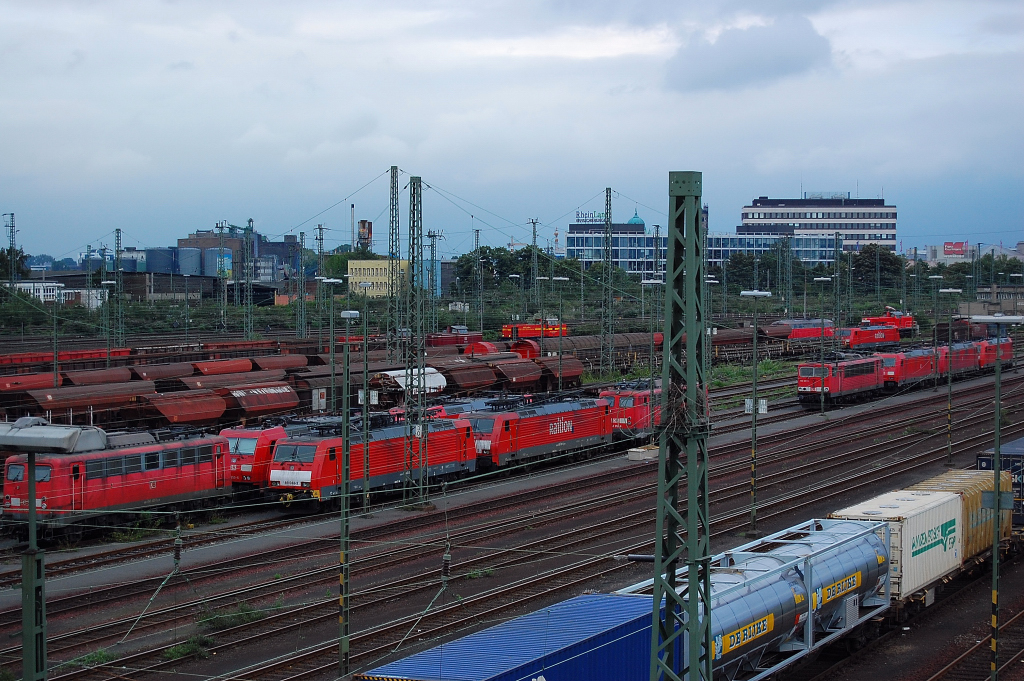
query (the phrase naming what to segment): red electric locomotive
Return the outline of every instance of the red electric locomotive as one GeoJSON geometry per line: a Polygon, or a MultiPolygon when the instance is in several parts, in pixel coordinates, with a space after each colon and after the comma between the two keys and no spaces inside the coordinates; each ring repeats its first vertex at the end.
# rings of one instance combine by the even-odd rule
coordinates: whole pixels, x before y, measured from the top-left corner
{"type": "Polygon", "coordinates": [[[787,326],[791,329],[789,333],[786,337],[788,340],[820,339],[823,335],[827,338],[834,337],[835,329],[833,321],[829,319],[785,319],[772,322],[771,327],[778,327],[787,326]]]}
{"type": "Polygon", "coordinates": [[[916,331],[918,327],[912,315],[901,312],[890,306],[886,306],[884,316],[871,316],[863,317],[861,321],[861,327],[886,326],[898,329],[902,337],[912,336],[916,331]]]}
{"type": "Polygon", "coordinates": [[[610,405],[607,399],[582,399],[577,401],[552,403],[502,411],[480,411],[463,415],[471,423],[476,442],[479,469],[502,468],[515,464],[538,461],[566,455],[586,456],[610,444],[613,436],[610,405]]]}
{"type": "Polygon", "coordinates": [[[231,481],[235,491],[262,490],[268,486],[270,465],[274,446],[277,441],[290,435],[299,435],[310,431],[305,425],[292,425],[284,426],[278,425],[261,429],[231,428],[221,430],[220,435],[226,438],[229,444],[231,481]]]}
{"type": "Polygon", "coordinates": [[[616,437],[627,439],[641,438],[652,434],[652,412],[654,426],[660,425],[661,388],[655,388],[652,401],[652,390],[639,387],[626,387],[601,391],[599,396],[609,401],[613,431],[616,437]]]}
{"type": "MultiPolygon", "coordinates": [[[[269,488],[287,506],[295,502],[312,501],[340,506],[343,439],[339,436],[297,436],[279,440],[275,448],[269,474],[269,488]]],[[[399,489],[406,483],[419,480],[420,468],[406,471],[406,425],[399,424],[370,430],[369,447],[364,450],[362,434],[358,427],[352,428],[350,442],[350,490],[352,494],[362,494],[363,488],[364,457],[369,459],[368,478],[370,491],[399,489]]],[[[455,479],[474,472],[476,465],[476,456],[470,423],[462,419],[433,419],[416,428],[427,427],[425,460],[427,480],[431,482],[455,479]]],[[[419,438],[412,438],[414,456],[418,455],[419,438]]]]}
{"type": "Polygon", "coordinates": [[[986,371],[993,370],[995,365],[997,349],[1004,368],[1013,366],[1013,344],[1012,339],[1005,337],[997,342],[995,338],[979,342],[979,369],[986,371]]]}
{"type": "Polygon", "coordinates": [[[799,400],[806,405],[812,405],[820,402],[820,393],[824,388],[826,404],[850,402],[868,397],[877,392],[884,384],[882,372],[882,359],[877,356],[863,359],[846,360],[825,364],[823,368],[820,363],[810,363],[800,364],[798,371],[798,390],[799,400]]]}
{"type": "Polygon", "coordinates": [[[839,330],[841,344],[844,349],[857,350],[880,350],[894,348],[898,348],[900,339],[899,329],[887,326],[869,326],[857,328],[844,328],[839,330]]]}
{"type": "Polygon", "coordinates": [[[27,516],[27,451],[36,451],[36,501],[38,523],[45,532],[68,526],[79,533],[85,520],[93,524],[110,520],[123,525],[128,513],[157,508],[189,508],[228,500],[231,493],[227,440],[217,435],[202,435],[160,440],[151,433],[107,433],[96,427],[51,425],[40,419],[27,417],[0,429],[0,447],[19,452],[6,460],[3,511],[7,518],[23,521],[27,516]]]}
{"type": "Polygon", "coordinates": [[[882,361],[882,377],[883,387],[888,390],[894,390],[912,386],[923,381],[934,378],[936,369],[936,353],[931,349],[921,349],[899,353],[881,353],[877,355],[882,361]]]}
{"type": "Polygon", "coordinates": [[[938,351],[938,358],[939,374],[945,376],[951,371],[954,378],[963,375],[977,372],[980,367],[979,361],[980,353],[980,344],[968,342],[969,343],[958,343],[951,346],[939,346],[938,351]]]}

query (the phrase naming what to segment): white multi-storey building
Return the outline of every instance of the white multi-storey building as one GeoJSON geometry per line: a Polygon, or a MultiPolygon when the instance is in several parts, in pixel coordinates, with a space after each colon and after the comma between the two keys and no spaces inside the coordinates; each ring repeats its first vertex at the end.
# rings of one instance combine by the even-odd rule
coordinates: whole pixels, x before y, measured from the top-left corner
{"type": "Polygon", "coordinates": [[[895,205],[886,205],[884,199],[851,199],[848,194],[805,194],[803,199],[771,199],[765,196],[759,197],[743,208],[741,225],[737,227],[737,235],[782,235],[798,237],[827,237],[839,234],[845,251],[858,251],[868,244],[878,244],[892,251],[897,251],[897,211],[895,205]]]}

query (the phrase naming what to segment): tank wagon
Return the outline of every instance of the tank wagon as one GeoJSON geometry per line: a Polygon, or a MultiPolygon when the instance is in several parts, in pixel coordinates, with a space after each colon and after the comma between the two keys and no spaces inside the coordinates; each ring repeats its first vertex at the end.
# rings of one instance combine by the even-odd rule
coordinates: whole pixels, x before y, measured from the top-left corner
{"type": "Polygon", "coordinates": [[[231,481],[228,466],[228,441],[219,435],[187,433],[107,433],[95,427],[51,425],[40,419],[29,417],[10,424],[0,424],[0,448],[18,452],[6,459],[3,507],[4,518],[19,523],[27,519],[26,451],[36,452],[37,514],[39,526],[46,535],[62,528],[71,528],[73,534],[81,532],[84,523],[94,524],[111,521],[122,525],[130,515],[145,510],[172,508],[197,508],[226,502],[231,496],[231,481]]]}
{"type": "MultiPolygon", "coordinates": [[[[712,605],[712,664],[714,678],[726,681],[786,678],[786,671],[825,645],[845,639],[853,649],[904,620],[909,612],[931,605],[937,590],[960,572],[974,568],[992,555],[992,512],[983,508],[981,496],[994,485],[990,471],[950,471],[903,490],[887,493],[819,519],[810,520],[712,557],[709,564],[712,605]]],[[[651,579],[610,594],[592,594],[576,597],[355,676],[366,681],[424,681],[443,677],[479,681],[607,679],[647,681],[652,631],[651,579]]],[[[685,671],[686,653],[681,636],[674,652],[677,674],[685,671]]],[[[1000,520],[1004,542],[1010,538],[1009,509],[1000,520]]],[[[1002,474],[1001,490],[1010,490],[1010,473],[1002,474]]],[[[686,571],[677,572],[681,592],[686,590],[686,571]]]]}
{"type": "MultiPolygon", "coordinates": [[[[743,673],[753,679],[766,677],[860,626],[888,608],[888,528],[885,523],[824,520],[812,520],[711,558],[713,662],[717,678],[732,679],[743,673]]],[[[543,678],[547,681],[590,680],[647,681],[653,610],[649,581],[612,594],[589,594],[569,600],[361,674],[356,679],[380,681],[416,681],[441,678],[498,681],[543,678]]],[[[679,672],[686,663],[681,637],[675,651],[679,672]]]]}

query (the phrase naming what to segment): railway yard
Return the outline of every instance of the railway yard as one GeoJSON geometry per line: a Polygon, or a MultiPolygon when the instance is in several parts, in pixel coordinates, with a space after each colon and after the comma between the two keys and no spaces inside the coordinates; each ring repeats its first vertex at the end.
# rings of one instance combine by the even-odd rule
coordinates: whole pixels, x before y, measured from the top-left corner
{"type": "MultiPolygon", "coordinates": [[[[661,386],[649,380],[588,384],[582,380],[601,348],[600,339],[564,337],[561,357],[546,356],[531,339],[485,344],[477,339],[428,354],[426,363],[458,391],[432,408],[434,424],[417,435],[416,470],[401,469],[409,437],[394,377],[405,369],[370,339],[343,337],[352,355],[349,374],[331,364],[322,344],[292,340],[161,346],[154,341],[115,353],[70,349],[58,376],[28,344],[6,358],[13,370],[0,379],[0,394],[9,422],[24,419],[0,436],[8,450],[4,500],[5,552],[0,577],[0,664],[17,678],[21,657],[21,573],[17,553],[24,548],[24,456],[4,438],[18,431],[105,438],[95,451],[73,444],[64,454],[36,460],[37,472],[40,524],[46,558],[47,653],[50,679],[204,678],[273,680],[338,678],[340,457],[347,444],[352,456],[349,570],[351,669],[370,678],[391,663],[583,594],[608,594],[651,579],[651,563],[630,558],[654,551],[657,449],[647,444],[660,423],[661,386]],[[366,424],[354,409],[348,443],[338,418],[313,411],[348,374],[354,394],[366,381],[388,396],[366,424]],[[131,496],[132,490],[162,489],[191,466],[194,496],[131,496]],[[543,452],[527,446],[534,420],[549,438],[543,452]]],[[[973,468],[993,441],[993,375],[987,362],[1001,346],[964,327],[966,342],[929,355],[930,364],[911,367],[912,353],[889,347],[827,357],[828,377],[858,376],[844,385],[824,383],[816,350],[822,338],[796,339],[766,330],[759,358],[792,360],[780,376],[762,378],[757,391],[773,405],[757,422],[757,530],[768,535],[952,470],[973,468]],[[888,355],[907,367],[905,382],[885,379],[888,355]],[[865,384],[863,366],[872,361],[872,384],[865,384]]],[[[930,589],[934,605],[918,610],[911,599],[871,625],[878,639],[863,633],[823,649],[777,679],[968,679],[987,669],[987,560],[983,554],[930,589]]],[[[751,427],[741,403],[752,387],[743,381],[711,388],[710,485],[711,552],[723,552],[743,543],[751,522],[751,427]]],[[[1006,679],[1024,676],[1024,576],[1015,532],[1003,545],[1006,679]]],[[[1004,443],[1024,438],[1024,376],[1010,340],[1003,347],[1001,438],[1004,443]]],[[[642,365],[661,348],[661,334],[619,334],[617,363],[642,365]]],[[[742,334],[722,334],[713,358],[723,365],[753,356],[742,334]]]]}

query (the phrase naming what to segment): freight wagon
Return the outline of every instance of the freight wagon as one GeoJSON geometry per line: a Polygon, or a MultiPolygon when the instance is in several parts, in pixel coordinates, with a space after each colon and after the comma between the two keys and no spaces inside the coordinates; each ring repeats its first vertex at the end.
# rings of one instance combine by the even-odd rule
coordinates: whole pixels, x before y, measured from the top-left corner
{"type": "MultiPolygon", "coordinates": [[[[711,558],[713,661],[716,678],[731,679],[743,672],[745,677],[761,678],[774,674],[832,641],[856,629],[888,608],[886,523],[813,520],[711,558]]],[[[590,594],[576,597],[355,676],[364,681],[434,681],[438,679],[459,679],[463,681],[521,681],[528,679],[551,681],[648,681],[654,607],[648,581],[613,594],[590,594]]],[[[686,653],[680,636],[674,649],[675,672],[685,670],[686,653]]],[[[685,585],[685,571],[678,574],[685,585]]]]}

